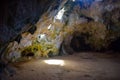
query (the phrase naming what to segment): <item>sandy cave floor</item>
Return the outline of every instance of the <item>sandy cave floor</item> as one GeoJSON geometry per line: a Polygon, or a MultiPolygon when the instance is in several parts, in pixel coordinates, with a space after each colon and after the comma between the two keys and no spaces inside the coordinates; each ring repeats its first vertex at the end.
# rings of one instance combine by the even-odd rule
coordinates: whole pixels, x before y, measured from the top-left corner
{"type": "Polygon", "coordinates": [[[17,68],[16,73],[13,77],[9,77],[8,80],[120,80],[120,57],[118,56],[114,56],[105,54],[93,53],[88,53],[82,52],[82,53],[70,55],[60,56],[44,59],[33,60],[28,62],[19,64],[19,68],[17,68]],[[51,65],[44,62],[44,60],[52,60],[50,59],[59,60],[63,60],[64,62],[64,64],[60,65],[51,65]]]}

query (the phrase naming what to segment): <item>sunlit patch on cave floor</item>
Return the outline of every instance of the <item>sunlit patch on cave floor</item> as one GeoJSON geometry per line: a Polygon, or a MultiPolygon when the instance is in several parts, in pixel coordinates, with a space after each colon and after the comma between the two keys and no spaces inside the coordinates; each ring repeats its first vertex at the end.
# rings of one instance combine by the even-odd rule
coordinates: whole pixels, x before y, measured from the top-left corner
{"type": "Polygon", "coordinates": [[[48,60],[44,60],[45,63],[51,65],[55,65],[64,66],[65,64],[64,60],[54,59],[50,59],[48,60]]]}

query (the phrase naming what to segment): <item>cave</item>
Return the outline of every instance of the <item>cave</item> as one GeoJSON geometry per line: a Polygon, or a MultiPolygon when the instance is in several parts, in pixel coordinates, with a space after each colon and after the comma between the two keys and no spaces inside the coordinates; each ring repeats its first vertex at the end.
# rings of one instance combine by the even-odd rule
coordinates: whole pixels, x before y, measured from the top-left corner
{"type": "Polygon", "coordinates": [[[85,33],[87,34],[83,33],[80,33],[80,35],[78,31],[78,33],[76,32],[74,32],[78,34],[77,35],[73,35],[73,38],[71,40],[70,46],[75,52],[79,52],[90,51],[91,50],[90,43],[89,45],[86,41],[87,38],[88,40],[89,34],[85,33]]]}
{"type": "Polygon", "coordinates": [[[109,45],[109,50],[111,50],[115,52],[120,52],[120,45],[119,47],[120,43],[120,37],[118,37],[118,38],[112,41],[109,45]]]}
{"type": "Polygon", "coordinates": [[[120,22],[120,0],[43,0],[1,0],[0,5],[0,80],[120,80],[120,22]]]}

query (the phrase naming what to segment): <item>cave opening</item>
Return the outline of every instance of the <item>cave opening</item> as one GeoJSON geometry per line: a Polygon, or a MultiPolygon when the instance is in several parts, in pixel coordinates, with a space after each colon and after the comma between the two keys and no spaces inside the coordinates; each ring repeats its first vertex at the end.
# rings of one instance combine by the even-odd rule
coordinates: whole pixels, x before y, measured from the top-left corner
{"type": "Polygon", "coordinates": [[[111,42],[109,45],[108,50],[112,50],[114,52],[120,52],[120,37],[118,37],[118,38],[112,41],[111,42]]]}
{"type": "Polygon", "coordinates": [[[88,40],[89,34],[87,33],[83,33],[75,32],[72,39],[71,40],[70,47],[76,52],[85,52],[83,51],[87,52],[85,51],[90,51],[91,49],[90,43],[89,45],[86,41],[87,38],[88,40]]]}

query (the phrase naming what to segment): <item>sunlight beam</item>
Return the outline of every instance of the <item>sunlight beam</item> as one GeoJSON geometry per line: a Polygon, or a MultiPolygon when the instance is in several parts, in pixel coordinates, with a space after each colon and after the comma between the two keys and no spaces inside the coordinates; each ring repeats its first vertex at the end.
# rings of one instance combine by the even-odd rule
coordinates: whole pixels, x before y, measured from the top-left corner
{"type": "Polygon", "coordinates": [[[65,11],[65,10],[66,9],[62,8],[55,17],[55,19],[61,20],[65,11]]]}

